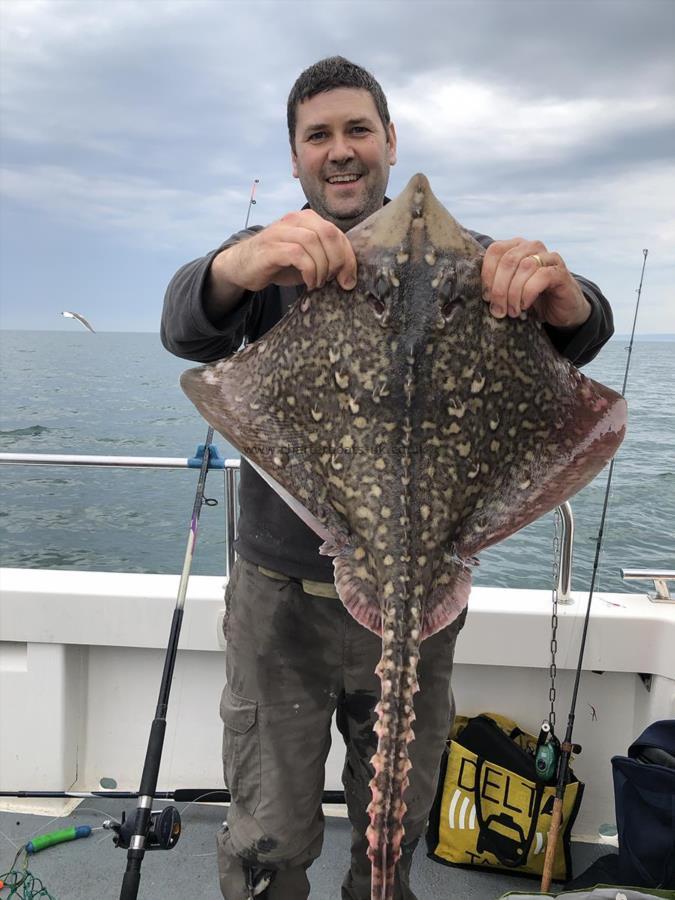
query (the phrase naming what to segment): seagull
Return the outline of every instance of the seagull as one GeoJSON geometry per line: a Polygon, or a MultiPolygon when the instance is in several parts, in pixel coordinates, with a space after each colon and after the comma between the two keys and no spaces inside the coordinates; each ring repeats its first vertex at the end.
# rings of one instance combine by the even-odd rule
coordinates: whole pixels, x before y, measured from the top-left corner
{"type": "Polygon", "coordinates": [[[86,318],[80,314],[76,312],[67,311],[63,311],[61,315],[68,318],[72,318],[77,320],[90,331],[93,333],[95,333],[94,329],[86,318]]]}

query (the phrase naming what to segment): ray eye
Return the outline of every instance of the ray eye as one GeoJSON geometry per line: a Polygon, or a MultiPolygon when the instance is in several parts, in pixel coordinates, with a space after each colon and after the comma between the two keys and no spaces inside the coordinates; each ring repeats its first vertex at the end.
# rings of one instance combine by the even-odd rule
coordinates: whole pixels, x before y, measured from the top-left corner
{"type": "Polygon", "coordinates": [[[456,303],[464,299],[459,295],[455,294],[456,283],[454,273],[447,273],[443,278],[438,288],[438,300],[440,307],[441,314],[446,318],[451,314],[456,303]]]}
{"type": "Polygon", "coordinates": [[[448,298],[442,303],[441,308],[441,312],[443,316],[447,318],[451,314],[453,310],[457,308],[457,305],[463,302],[464,298],[460,294],[459,296],[448,298]]]}
{"type": "Polygon", "coordinates": [[[376,281],[374,293],[380,298],[385,301],[390,296],[392,287],[391,282],[385,275],[381,274],[376,281]]]}
{"type": "Polygon", "coordinates": [[[392,294],[392,285],[390,281],[384,274],[380,274],[376,280],[372,290],[370,292],[370,297],[374,311],[378,315],[382,315],[386,308],[387,302],[392,294]]]}

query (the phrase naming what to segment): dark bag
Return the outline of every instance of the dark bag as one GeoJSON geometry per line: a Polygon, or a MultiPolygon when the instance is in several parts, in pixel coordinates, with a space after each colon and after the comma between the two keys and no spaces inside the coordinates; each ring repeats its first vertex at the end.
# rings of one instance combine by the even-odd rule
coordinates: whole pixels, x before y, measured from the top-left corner
{"type": "Polygon", "coordinates": [[[658,721],[649,726],[629,748],[627,757],[617,756],[612,758],[619,850],[619,875],[622,883],[645,887],[675,888],[675,719],[658,721]]]}

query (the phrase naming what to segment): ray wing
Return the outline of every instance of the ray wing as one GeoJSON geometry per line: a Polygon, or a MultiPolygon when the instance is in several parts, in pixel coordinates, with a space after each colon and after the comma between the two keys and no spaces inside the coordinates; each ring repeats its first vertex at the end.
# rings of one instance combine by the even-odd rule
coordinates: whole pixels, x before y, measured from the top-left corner
{"type": "MultiPolygon", "coordinates": [[[[340,412],[339,403],[329,382],[334,351],[329,337],[316,337],[317,314],[310,315],[307,296],[301,298],[274,329],[244,350],[214,365],[189,370],[181,376],[181,386],[208,422],[242,453],[300,516],[325,542],[323,552],[333,555],[348,552],[350,535],[336,492],[339,457],[340,412]]],[[[320,318],[329,322],[345,314],[338,290],[322,292],[320,318]]]]}

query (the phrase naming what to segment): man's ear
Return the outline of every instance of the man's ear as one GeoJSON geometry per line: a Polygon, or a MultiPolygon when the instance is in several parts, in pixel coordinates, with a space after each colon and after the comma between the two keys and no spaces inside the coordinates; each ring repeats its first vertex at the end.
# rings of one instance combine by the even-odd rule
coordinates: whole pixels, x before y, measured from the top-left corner
{"type": "Polygon", "coordinates": [[[292,174],[295,179],[299,177],[298,173],[297,164],[297,157],[294,151],[291,148],[291,154],[292,174]]]}
{"type": "Polygon", "coordinates": [[[390,123],[387,129],[388,157],[389,165],[395,165],[397,158],[396,154],[397,142],[396,130],[393,122],[390,123]]]}

